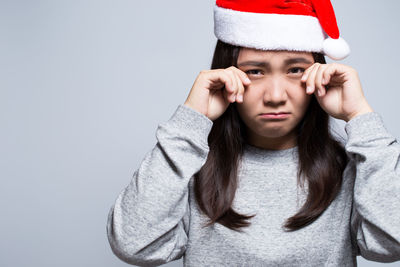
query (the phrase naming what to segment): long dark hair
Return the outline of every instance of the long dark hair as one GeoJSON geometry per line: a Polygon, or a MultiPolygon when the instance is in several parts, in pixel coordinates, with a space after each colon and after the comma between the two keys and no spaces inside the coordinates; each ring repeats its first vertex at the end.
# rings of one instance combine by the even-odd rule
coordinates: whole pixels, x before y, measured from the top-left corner
{"type": "MultiPolygon", "coordinates": [[[[347,162],[347,157],[343,145],[331,135],[330,130],[329,115],[321,108],[313,95],[304,117],[297,126],[297,139],[299,162],[297,177],[298,184],[304,185],[303,179],[307,179],[308,185],[308,192],[306,201],[296,214],[286,220],[284,225],[286,231],[292,231],[297,230],[310,224],[319,217],[335,198],[340,190],[342,182],[342,174],[347,162]]],[[[194,176],[194,191],[196,200],[201,211],[209,218],[209,222],[202,227],[208,226],[216,222],[236,231],[242,232],[241,227],[247,227],[251,223],[247,221],[256,215],[244,215],[238,213],[231,208],[238,183],[238,167],[246,140],[245,124],[241,119],[234,104],[230,104],[226,111],[215,121],[208,137],[209,152],[207,160],[200,170],[194,176]]],[[[237,59],[241,47],[228,44],[218,40],[216,46],[212,61],[211,69],[226,68],[233,66],[237,67],[237,59]]],[[[324,55],[320,53],[313,53],[315,62],[326,63],[324,55]]]]}

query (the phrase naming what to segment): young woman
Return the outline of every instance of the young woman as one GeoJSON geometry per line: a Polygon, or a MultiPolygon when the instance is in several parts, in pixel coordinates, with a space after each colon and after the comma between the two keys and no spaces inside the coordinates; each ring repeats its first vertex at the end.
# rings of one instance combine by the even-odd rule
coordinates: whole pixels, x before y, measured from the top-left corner
{"type": "Polygon", "coordinates": [[[156,132],[157,144],[144,158],[127,187],[120,193],[108,215],[107,234],[113,252],[124,262],[141,266],[157,266],[183,257],[184,266],[357,266],[356,255],[373,261],[389,262],[400,261],[400,147],[395,138],[386,130],[381,116],[372,109],[364,96],[356,70],[349,66],[337,63],[326,64],[323,53],[284,49],[256,49],[250,45],[240,46],[218,40],[210,70],[203,70],[197,77],[184,104],[179,105],[169,121],[160,124],[156,132]],[[337,140],[330,132],[329,116],[346,121],[347,139],[337,140]]]}

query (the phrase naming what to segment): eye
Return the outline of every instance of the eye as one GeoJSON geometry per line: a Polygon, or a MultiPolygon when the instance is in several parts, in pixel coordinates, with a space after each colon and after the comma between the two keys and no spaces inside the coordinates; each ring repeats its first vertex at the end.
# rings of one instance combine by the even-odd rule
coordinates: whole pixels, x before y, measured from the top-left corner
{"type": "Polygon", "coordinates": [[[304,68],[296,67],[294,68],[289,69],[292,70],[301,70],[301,72],[294,72],[296,73],[300,73],[305,71],[305,69],[304,68]]]}
{"type": "Polygon", "coordinates": [[[251,69],[253,70],[249,70],[244,73],[249,74],[253,74],[251,73],[250,72],[256,71],[254,72],[260,71],[262,70],[256,69],[251,69]]]}

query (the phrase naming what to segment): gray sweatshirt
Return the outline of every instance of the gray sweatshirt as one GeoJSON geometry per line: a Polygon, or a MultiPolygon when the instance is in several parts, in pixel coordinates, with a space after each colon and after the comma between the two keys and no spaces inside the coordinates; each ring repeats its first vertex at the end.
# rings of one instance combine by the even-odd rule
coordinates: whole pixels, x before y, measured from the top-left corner
{"type": "Polygon", "coordinates": [[[156,266],[182,258],[185,266],[357,266],[356,256],[360,255],[368,260],[380,262],[400,261],[400,146],[397,141],[387,130],[380,115],[374,112],[359,115],[346,123],[345,128],[348,137],[344,147],[350,159],[343,174],[343,184],[340,192],[331,204],[316,221],[300,230],[292,232],[284,232],[282,226],[285,220],[296,213],[304,202],[307,192],[297,186],[297,147],[281,150],[266,150],[247,144],[239,170],[239,183],[232,208],[242,214],[258,214],[250,220],[251,224],[243,233],[236,232],[218,223],[206,228],[200,228],[208,220],[195,203],[193,188],[193,176],[205,163],[209,150],[207,139],[214,122],[204,115],[186,106],[181,103],[168,121],[159,124],[156,132],[157,144],[145,156],[130,182],[119,194],[109,212],[106,230],[111,249],[118,258],[127,263],[140,266],[156,266]]]}

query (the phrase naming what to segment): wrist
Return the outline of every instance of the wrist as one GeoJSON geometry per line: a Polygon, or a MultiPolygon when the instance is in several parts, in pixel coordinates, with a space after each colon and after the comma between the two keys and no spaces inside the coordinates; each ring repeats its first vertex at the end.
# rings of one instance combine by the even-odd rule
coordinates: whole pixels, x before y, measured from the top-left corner
{"type": "Polygon", "coordinates": [[[366,113],[373,112],[375,111],[369,106],[367,106],[365,107],[359,111],[356,112],[347,117],[346,122],[347,122],[356,117],[366,113]]]}

